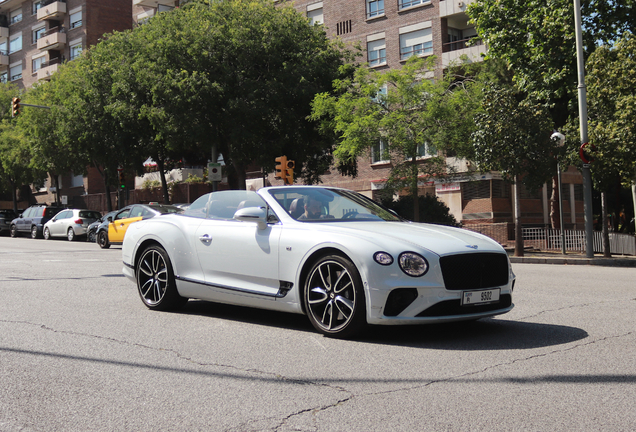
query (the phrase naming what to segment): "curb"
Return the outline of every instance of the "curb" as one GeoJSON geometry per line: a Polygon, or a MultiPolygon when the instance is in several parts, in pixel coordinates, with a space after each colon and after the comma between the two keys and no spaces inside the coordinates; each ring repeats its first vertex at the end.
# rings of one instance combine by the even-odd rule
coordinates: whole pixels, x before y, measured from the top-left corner
{"type": "Polygon", "coordinates": [[[509,256],[511,263],[538,264],[569,265],[587,265],[598,266],[621,267],[636,267],[636,259],[632,258],[585,258],[563,257],[532,256],[532,254],[527,254],[530,256],[519,257],[509,256]]]}

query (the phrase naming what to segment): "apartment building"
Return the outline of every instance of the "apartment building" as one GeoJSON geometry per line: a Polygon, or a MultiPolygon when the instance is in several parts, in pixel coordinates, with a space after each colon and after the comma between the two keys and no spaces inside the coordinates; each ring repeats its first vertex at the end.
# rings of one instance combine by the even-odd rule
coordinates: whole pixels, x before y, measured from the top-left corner
{"type": "MultiPolygon", "coordinates": [[[[478,38],[474,25],[470,23],[465,9],[473,0],[296,0],[292,2],[281,1],[280,4],[289,3],[313,23],[323,25],[328,36],[340,39],[347,43],[360,43],[366,50],[364,61],[372,68],[379,70],[398,68],[411,56],[436,56],[437,68],[434,75],[439,76],[450,63],[464,56],[471,61],[480,61],[487,48],[478,38]]],[[[498,172],[474,175],[472,166],[465,161],[448,159],[460,171],[456,180],[445,184],[421,179],[420,193],[435,194],[448,206],[456,219],[464,224],[499,223],[512,223],[514,214],[513,195],[510,184],[504,182],[498,172]]],[[[342,176],[336,172],[328,173],[322,177],[324,183],[356,190],[372,198],[381,190],[390,170],[390,162],[381,159],[383,145],[379,143],[368,155],[358,160],[358,176],[354,178],[342,176]]],[[[572,169],[563,174],[564,223],[566,227],[583,226],[583,205],[582,180],[578,171],[572,169]]],[[[547,225],[549,221],[549,200],[552,185],[546,185],[542,190],[532,194],[522,189],[520,196],[522,207],[521,216],[523,225],[547,225]]],[[[420,156],[424,159],[436,150],[423,145],[420,156]]],[[[271,177],[272,184],[278,182],[271,177]]]]}
{"type": "MultiPolygon", "coordinates": [[[[73,60],[85,49],[96,44],[104,34],[133,28],[131,0],[0,0],[0,81],[13,83],[21,89],[27,89],[39,82],[48,81],[62,63],[73,60]]],[[[57,183],[63,191],[62,199],[70,204],[74,196],[87,193],[87,179],[82,176],[70,173],[60,176],[57,183]]],[[[21,207],[30,204],[35,200],[40,203],[55,202],[56,183],[49,179],[43,184],[33,186],[29,203],[21,203],[21,207]]]]}
{"type": "Polygon", "coordinates": [[[179,6],[184,0],[132,0],[133,8],[133,19],[136,24],[142,24],[158,13],[170,11],[179,6]]]}

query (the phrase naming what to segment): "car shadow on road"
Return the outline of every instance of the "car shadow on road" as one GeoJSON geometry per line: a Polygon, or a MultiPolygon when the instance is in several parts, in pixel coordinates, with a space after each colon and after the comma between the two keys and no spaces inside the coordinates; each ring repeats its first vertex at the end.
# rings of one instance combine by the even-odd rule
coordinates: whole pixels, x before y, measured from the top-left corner
{"type": "MultiPolygon", "coordinates": [[[[489,318],[475,321],[440,324],[396,326],[370,326],[360,335],[353,339],[359,343],[404,346],[416,348],[459,351],[529,349],[553,346],[574,342],[588,337],[588,333],[583,329],[561,325],[507,320],[499,318],[489,318]]],[[[302,315],[215,303],[199,300],[191,300],[177,313],[197,315],[259,325],[312,333],[316,333],[306,316],[302,315]]]]}

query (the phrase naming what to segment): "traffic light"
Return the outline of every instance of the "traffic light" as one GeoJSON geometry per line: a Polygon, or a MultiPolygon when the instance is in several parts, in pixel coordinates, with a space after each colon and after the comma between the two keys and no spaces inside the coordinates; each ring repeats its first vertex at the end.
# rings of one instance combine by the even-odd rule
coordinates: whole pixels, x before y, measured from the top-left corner
{"type": "Polygon", "coordinates": [[[275,178],[278,179],[282,179],[287,185],[287,160],[286,156],[281,156],[274,159],[278,163],[275,167],[275,178]]]}
{"type": "Polygon", "coordinates": [[[20,113],[20,103],[21,99],[17,97],[14,97],[12,100],[12,117],[17,117],[20,113]]]}
{"type": "Polygon", "coordinates": [[[126,186],[125,181],[125,175],[123,170],[118,170],[118,175],[119,189],[125,189],[126,186]]]}
{"type": "Polygon", "coordinates": [[[287,175],[286,176],[285,183],[290,185],[294,183],[294,172],[295,162],[292,160],[288,160],[286,165],[287,167],[286,171],[287,175]]]}

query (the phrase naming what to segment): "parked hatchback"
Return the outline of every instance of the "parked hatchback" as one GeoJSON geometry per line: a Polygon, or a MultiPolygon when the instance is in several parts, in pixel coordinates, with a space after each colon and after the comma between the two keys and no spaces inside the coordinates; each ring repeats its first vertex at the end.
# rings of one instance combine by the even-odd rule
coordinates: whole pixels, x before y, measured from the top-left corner
{"type": "Polygon", "coordinates": [[[84,209],[67,209],[61,211],[45,224],[43,230],[43,237],[48,240],[53,237],[66,237],[70,241],[74,241],[77,237],[86,235],[89,225],[99,219],[101,216],[100,212],[84,209]]]}
{"type": "Polygon", "coordinates": [[[0,234],[9,233],[12,220],[16,218],[17,214],[13,210],[9,209],[0,209],[0,234]]]}
{"type": "Polygon", "coordinates": [[[10,233],[11,237],[16,237],[23,233],[30,233],[31,237],[35,239],[42,236],[43,226],[47,222],[63,209],[59,207],[44,205],[36,205],[28,208],[21,214],[11,222],[10,233]]]}

